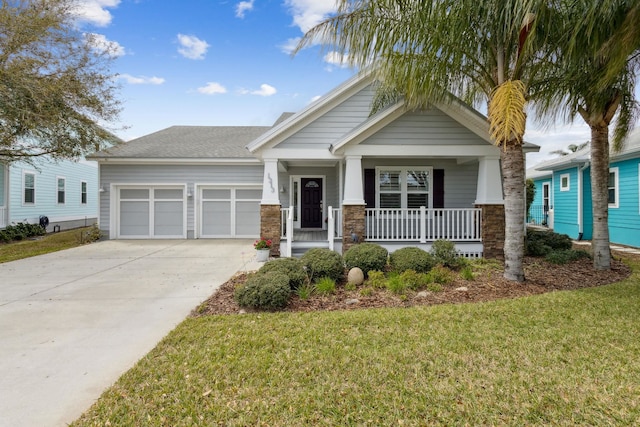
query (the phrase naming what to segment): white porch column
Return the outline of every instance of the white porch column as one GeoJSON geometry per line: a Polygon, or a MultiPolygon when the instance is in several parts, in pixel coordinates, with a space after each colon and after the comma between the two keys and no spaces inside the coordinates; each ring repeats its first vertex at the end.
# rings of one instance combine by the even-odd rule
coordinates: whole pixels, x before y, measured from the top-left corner
{"type": "Polygon", "coordinates": [[[263,187],[261,205],[280,205],[279,195],[278,170],[278,159],[264,159],[264,166],[263,187]]]}
{"type": "Polygon", "coordinates": [[[489,205],[504,204],[502,188],[501,172],[500,167],[500,157],[483,157],[479,159],[479,163],[477,183],[477,192],[475,204],[478,205],[489,205]]]}
{"type": "Polygon", "coordinates": [[[342,202],[343,205],[365,205],[364,196],[362,170],[362,156],[346,156],[346,162],[344,198],[342,202]]]}

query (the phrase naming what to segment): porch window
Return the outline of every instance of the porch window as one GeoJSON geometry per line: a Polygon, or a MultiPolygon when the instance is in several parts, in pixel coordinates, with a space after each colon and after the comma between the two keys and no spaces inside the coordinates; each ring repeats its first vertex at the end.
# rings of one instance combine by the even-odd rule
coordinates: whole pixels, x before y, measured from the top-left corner
{"type": "Polygon", "coordinates": [[[608,203],[610,208],[618,208],[618,168],[611,168],[609,172],[608,185],[608,203]]]}
{"type": "Polygon", "coordinates": [[[378,180],[377,193],[378,201],[377,205],[381,208],[405,208],[416,209],[422,206],[431,207],[432,189],[432,168],[405,167],[407,168],[377,168],[377,174],[378,180]]]}

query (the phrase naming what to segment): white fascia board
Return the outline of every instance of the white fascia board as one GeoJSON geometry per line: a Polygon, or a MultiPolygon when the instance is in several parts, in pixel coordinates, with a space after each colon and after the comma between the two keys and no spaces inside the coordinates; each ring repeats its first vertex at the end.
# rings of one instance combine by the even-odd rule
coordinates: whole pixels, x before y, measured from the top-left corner
{"type": "Polygon", "coordinates": [[[263,157],[272,159],[285,160],[333,160],[337,161],[343,158],[341,156],[332,154],[328,149],[265,149],[263,153],[263,157]]]}
{"type": "Polygon", "coordinates": [[[449,144],[445,145],[379,145],[373,146],[373,145],[346,147],[344,155],[359,155],[365,157],[411,157],[415,156],[424,157],[446,157],[450,158],[475,157],[499,156],[499,150],[496,146],[470,145],[456,145],[449,144]]]}
{"type": "Polygon", "coordinates": [[[297,132],[316,119],[335,107],[373,81],[372,73],[366,72],[360,72],[327,94],[311,104],[303,110],[295,114],[271,129],[253,141],[249,143],[246,147],[249,152],[254,153],[264,147],[271,148],[297,132]]]}
{"type": "Polygon", "coordinates": [[[95,158],[96,161],[101,164],[144,164],[183,165],[253,165],[262,163],[260,159],[242,158],[222,158],[218,159],[204,158],[170,158],[164,159],[142,158],[95,158]]]}

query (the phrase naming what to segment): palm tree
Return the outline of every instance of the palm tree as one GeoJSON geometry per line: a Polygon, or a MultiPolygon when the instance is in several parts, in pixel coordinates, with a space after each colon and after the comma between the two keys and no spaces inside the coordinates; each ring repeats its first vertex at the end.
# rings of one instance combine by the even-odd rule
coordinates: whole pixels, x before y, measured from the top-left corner
{"type": "Polygon", "coordinates": [[[638,104],[634,97],[634,91],[637,75],[640,68],[640,37],[636,20],[631,26],[628,18],[640,14],[638,2],[607,0],[597,2],[583,0],[564,3],[556,12],[566,17],[562,20],[566,24],[565,37],[552,41],[558,48],[558,71],[563,76],[547,88],[554,95],[539,97],[546,101],[539,105],[541,110],[565,114],[570,121],[579,115],[591,129],[590,147],[593,229],[592,247],[594,268],[600,270],[609,269],[611,260],[609,247],[608,212],[609,155],[610,151],[609,128],[616,117],[613,138],[613,151],[620,150],[625,137],[632,128],[638,115],[638,104]],[[627,40],[631,44],[619,45],[613,41],[627,40]]]}
{"type": "Polygon", "coordinates": [[[378,93],[376,107],[380,107],[398,95],[403,96],[410,109],[423,107],[432,102],[448,102],[452,93],[470,103],[487,102],[491,136],[500,148],[505,204],[505,278],[515,281],[524,281],[523,259],[524,249],[525,172],[522,146],[526,120],[525,109],[530,87],[535,81],[539,69],[545,61],[538,47],[542,45],[539,39],[547,16],[544,0],[446,0],[421,2],[401,0],[339,0],[337,14],[311,29],[302,39],[299,49],[321,40],[326,49],[331,48],[348,57],[354,66],[369,67],[381,83],[378,93]]]}
{"type": "Polygon", "coordinates": [[[560,156],[565,156],[583,149],[584,148],[589,145],[589,141],[579,144],[570,144],[567,148],[568,152],[563,149],[555,150],[550,152],[550,154],[554,154],[560,156]]]}

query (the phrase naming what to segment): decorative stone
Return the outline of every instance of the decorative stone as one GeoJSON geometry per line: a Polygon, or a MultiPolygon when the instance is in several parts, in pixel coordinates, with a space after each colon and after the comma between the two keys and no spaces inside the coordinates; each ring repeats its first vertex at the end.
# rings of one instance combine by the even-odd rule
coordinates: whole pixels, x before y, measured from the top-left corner
{"type": "Polygon", "coordinates": [[[349,284],[360,285],[364,282],[364,275],[363,271],[359,268],[358,267],[354,267],[349,270],[347,279],[349,284]]]}
{"type": "Polygon", "coordinates": [[[245,314],[247,313],[246,310],[242,309],[240,309],[238,313],[239,314],[245,314]]]}
{"type": "Polygon", "coordinates": [[[345,301],[346,305],[356,305],[360,303],[361,302],[357,299],[349,299],[345,301]]]}
{"type": "Polygon", "coordinates": [[[431,293],[432,292],[426,291],[421,291],[417,293],[415,297],[417,299],[423,299],[428,297],[431,293]]]}
{"type": "Polygon", "coordinates": [[[468,292],[468,287],[458,287],[460,288],[456,288],[455,290],[461,292],[468,292]]]}

